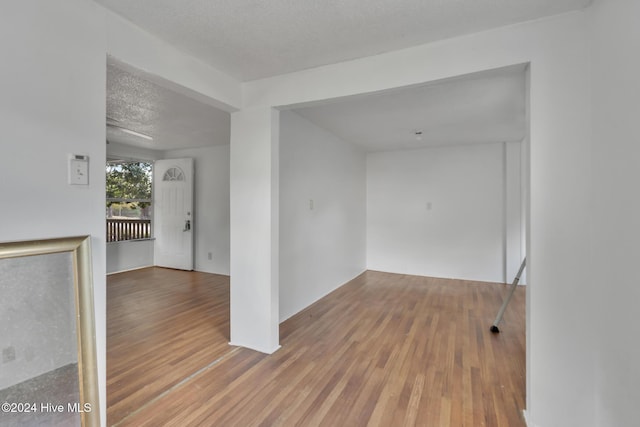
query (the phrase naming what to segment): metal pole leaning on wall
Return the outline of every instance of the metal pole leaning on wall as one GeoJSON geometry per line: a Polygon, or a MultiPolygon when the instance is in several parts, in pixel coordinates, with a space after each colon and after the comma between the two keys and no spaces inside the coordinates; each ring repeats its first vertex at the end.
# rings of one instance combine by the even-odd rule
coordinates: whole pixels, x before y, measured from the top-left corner
{"type": "Polygon", "coordinates": [[[504,301],[499,311],[493,324],[489,330],[494,333],[499,333],[500,331],[498,327],[499,322],[501,321],[507,306],[510,300],[511,299],[520,279],[522,273],[525,267],[526,261],[526,256],[522,262],[517,274],[511,286],[508,296],[504,301]]]}

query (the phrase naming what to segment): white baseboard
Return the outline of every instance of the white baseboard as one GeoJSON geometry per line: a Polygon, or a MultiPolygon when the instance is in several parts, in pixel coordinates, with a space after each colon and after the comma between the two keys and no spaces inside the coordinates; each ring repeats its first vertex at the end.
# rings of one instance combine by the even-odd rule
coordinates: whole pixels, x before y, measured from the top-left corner
{"type": "Polygon", "coordinates": [[[138,270],[146,268],[153,267],[153,265],[143,265],[145,266],[140,266],[122,270],[114,271],[106,273],[107,276],[120,273],[129,272],[138,270]]]}

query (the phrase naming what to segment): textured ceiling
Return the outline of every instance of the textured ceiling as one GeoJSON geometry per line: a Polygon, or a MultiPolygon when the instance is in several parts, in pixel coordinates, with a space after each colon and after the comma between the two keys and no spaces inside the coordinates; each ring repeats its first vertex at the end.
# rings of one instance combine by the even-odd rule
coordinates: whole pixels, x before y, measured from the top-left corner
{"type": "Polygon", "coordinates": [[[123,128],[153,137],[153,141],[126,133],[115,127],[107,126],[107,140],[140,147],[161,150],[198,147],[229,144],[230,117],[228,113],[150,82],[141,76],[123,70],[110,63],[107,66],[107,123],[112,123],[123,128]]]}
{"type": "MultiPolygon", "coordinates": [[[[291,108],[295,112],[346,141],[352,142],[366,151],[375,151],[420,148],[430,146],[469,144],[522,140],[526,131],[526,68],[522,65],[487,71],[411,87],[323,102],[319,105],[291,108]]],[[[107,140],[140,147],[163,150],[228,144],[230,130],[228,113],[159,86],[110,63],[107,68],[107,121],[127,129],[152,136],[153,141],[127,134],[113,127],[107,126],[107,140]]]]}
{"type": "Polygon", "coordinates": [[[592,0],[247,0],[95,0],[149,32],[236,78],[245,81],[343,61],[408,47],[450,37],[547,16],[585,7],[592,0]]]}
{"type": "Polygon", "coordinates": [[[382,93],[354,97],[332,103],[293,109],[296,113],[345,140],[353,143],[368,151],[407,149],[434,146],[514,141],[522,140],[526,131],[526,82],[525,65],[488,71],[409,88],[398,89],[382,93]],[[416,131],[423,133],[416,137],[416,131]]]}

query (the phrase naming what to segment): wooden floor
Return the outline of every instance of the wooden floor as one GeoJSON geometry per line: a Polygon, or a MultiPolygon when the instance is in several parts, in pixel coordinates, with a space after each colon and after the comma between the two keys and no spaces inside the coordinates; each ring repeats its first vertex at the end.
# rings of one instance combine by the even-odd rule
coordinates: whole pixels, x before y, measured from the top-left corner
{"type": "Polygon", "coordinates": [[[107,420],[109,425],[114,425],[209,364],[229,352],[229,278],[225,276],[158,268],[149,268],[107,276],[107,420]]]}
{"type": "Polygon", "coordinates": [[[488,331],[509,287],[502,285],[367,272],[280,325],[282,348],[271,356],[228,345],[228,277],[153,268],[108,277],[108,424],[124,426],[440,426],[526,426],[521,416],[525,400],[525,361],[524,288],[519,287],[505,314],[499,335],[488,331]]]}

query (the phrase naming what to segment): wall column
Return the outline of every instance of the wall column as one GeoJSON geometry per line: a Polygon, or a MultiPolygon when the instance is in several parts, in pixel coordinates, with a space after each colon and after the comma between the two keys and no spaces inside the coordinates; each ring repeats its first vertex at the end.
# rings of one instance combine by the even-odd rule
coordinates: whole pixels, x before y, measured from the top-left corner
{"type": "MultiPolygon", "coordinates": [[[[524,229],[525,219],[524,219],[522,198],[526,190],[522,183],[522,162],[523,158],[522,151],[522,142],[504,142],[504,152],[505,160],[504,167],[505,203],[505,276],[504,281],[507,283],[512,283],[519,269],[525,255],[524,234],[524,229]]],[[[526,268],[520,279],[520,284],[526,284],[526,268]]]]}
{"type": "Polygon", "coordinates": [[[278,163],[279,155],[279,111],[265,107],[236,112],[231,115],[230,180],[230,269],[231,279],[230,300],[231,344],[249,348],[266,353],[272,353],[279,348],[279,275],[278,265],[279,229],[278,163]]]}

